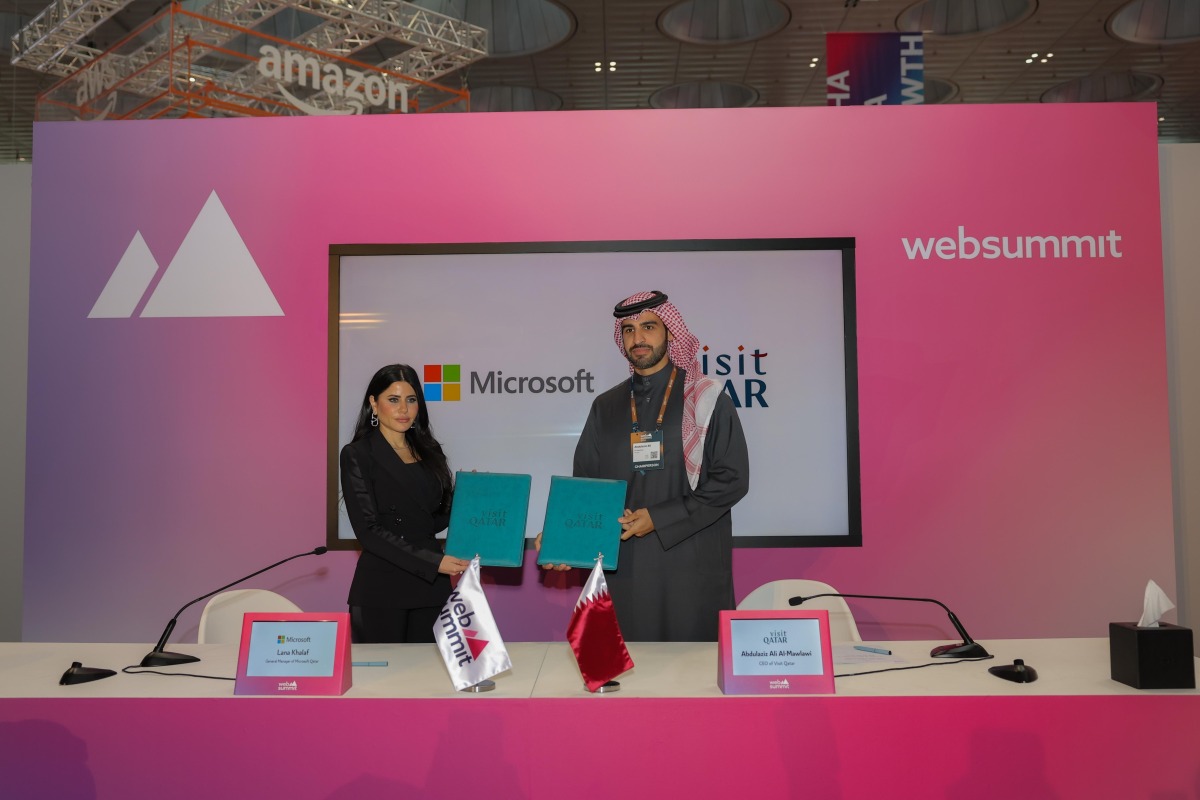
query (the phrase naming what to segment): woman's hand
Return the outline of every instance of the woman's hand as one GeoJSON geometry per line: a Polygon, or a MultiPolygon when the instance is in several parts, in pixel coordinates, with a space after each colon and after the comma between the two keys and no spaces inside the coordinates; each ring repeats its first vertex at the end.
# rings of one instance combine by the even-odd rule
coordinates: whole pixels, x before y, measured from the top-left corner
{"type": "Polygon", "coordinates": [[[470,562],[465,560],[446,555],[444,555],[438,568],[439,573],[452,576],[456,575],[460,575],[470,566],[470,562]]]}
{"type": "MultiPolygon", "coordinates": [[[[571,569],[570,565],[564,564],[545,564],[541,567],[546,570],[564,571],[571,569]]],[[[542,532],[539,532],[536,537],[535,542],[535,550],[540,552],[542,541],[542,532]]]]}

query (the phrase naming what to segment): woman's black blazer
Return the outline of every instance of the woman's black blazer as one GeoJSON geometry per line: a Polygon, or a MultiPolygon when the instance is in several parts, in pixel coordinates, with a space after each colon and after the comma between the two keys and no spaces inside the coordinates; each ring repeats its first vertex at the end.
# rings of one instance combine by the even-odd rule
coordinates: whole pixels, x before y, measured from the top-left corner
{"type": "Polygon", "coordinates": [[[378,430],[372,430],[368,435],[343,447],[340,458],[342,492],[350,522],[363,551],[358,561],[347,604],[354,606],[394,608],[413,608],[443,605],[450,592],[449,577],[436,572],[444,553],[442,543],[433,537],[448,526],[449,507],[438,507],[441,498],[436,479],[422,464],[404,464],[378,430]]]}

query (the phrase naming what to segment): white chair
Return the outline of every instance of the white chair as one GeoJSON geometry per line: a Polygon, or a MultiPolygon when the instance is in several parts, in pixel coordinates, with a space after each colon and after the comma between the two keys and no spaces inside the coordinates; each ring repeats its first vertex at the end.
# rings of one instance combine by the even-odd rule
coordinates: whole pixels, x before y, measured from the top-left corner
{"type": "Polygon", "coordinates": [[[244,614],[248,612],[300,612],[301,608],[285,597],[272,591],[260,589],[241,589],[220,593],[209,599],[202,612],[199,624],[197,642],[201,644],[224,643],[238,643],[241,637],[244,614]]]}
{"type": "MultiPolygon", "coordinates": [[[[801,579],[788,579],[769,582],[755,589],[737,605],[738,610],[761,610],[792,609],[788,599],[797,596],[808,596],[825,593],[836,593],[836,589],[823,582],[801,579]]],[[[804,609],[820,609],[829,611],[831,642],[862,642],[853,615],[843,597],[827,597],[809,601],[798,607],[804,609]]]]}

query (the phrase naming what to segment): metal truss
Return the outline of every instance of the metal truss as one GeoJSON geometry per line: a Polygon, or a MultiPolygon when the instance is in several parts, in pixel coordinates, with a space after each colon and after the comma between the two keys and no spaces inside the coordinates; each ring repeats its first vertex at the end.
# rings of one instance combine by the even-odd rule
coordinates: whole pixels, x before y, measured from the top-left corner
{"type": "Polygon", "coordinates": [[[487,56],[487,29],[397,0],[367,0],[353,7],[331,0],[291,0],[292,7],[326,19],[328,23],[306,34],[299,41],[315,49],[340,55],[350,55],[381,39],[390,39],[410,46],[410,50],[422,53],[422,57],[409,59],[418,71],[402,70],[406,74],[424,80],[432,80],[487,56]]]}
{"type": "MultiPolygon", "coordinates": [[[[486,30],[395,0],[372,0],[361,8],[347,8],[332,0],[303,0],[303,7],[264,0],[224,4],[220,11],[234,19],[215,19],[174,5],[127,35],[122,41],[81,66],[39,98],[39,116],[44,108],[50,118],[137,119],[224,115],[240,116],[369,113],[435,110],[465,100],[468,93],[430,81],[486,55],[486,30]],[[287,40],[254,30],[245,23],[260,23],[284,8],[296,8],[324,21],[298,39],[287,40]],[[280,53],[294,50],[311,68],[307,79],[289,64],[289,74],[282,80],[259,68],[261,44],[271,45],[280,53]],[[367,46],[386,40],[400,44],[400,54],[374,66],[362,58],[367,46]]],[[[398,50],[394,43],[383,52],[398,50]]]]}
{"type": "MultiPolygon", "coordinates": [[[[126,6],[129,0],[57,0],[13,36],[12,63],[66,77],[80,72],[97,60],[106,60],[105,70],[121,79],[122,89],[153,98],[178,81],[176,68],[164,57],[184,38],[216,50],[229,50],[240,36],[255,35],[255,27],[288,7],[324,21],[293,41],[295,45],[345,59],[361,54],[366,47],[388,39],[405,48],[376,67],[409,78],[414,95],[426,84],[487,56],[487,29],[397,0],[216,0],[203,8],[201,13],[184,12],[174,5],[169,11],[169,23],[160,34],[128,50],[125,43],[141,41],[134,35],[147,29],[146,24],[106,52],[81,44],[96,28],[126,6]]],[[[262,93],[263,82],[251,63],[214,81],[248,97],[262,93]]],[[[181,79],[190,83],[195,74],[181,79]]],[[[282,98],[270,98],[269,105],[282,98]]]]}
{"type": "MultiPolygon", "coordinates": [[[[487,56],[487,31],[482,28],[396,0],[388,2],[362,2],[356,8],[331,0],[301,0],[290,5],[319,17],[325,22],[293,40],[293,44],[316,51],[345,58],[357,57],[365,48],[382,40],[389,39],[408,46],[404,52],[375,66],[380,70],[409,78],[410,97],[418,97],[425,91],[424,83],[433,81],[487,56]]],[[[248,64],[218,82],[246,95],[273,93],[263,87],[271,83],[259,75],[254,64],[248,64]]],[[[210,37],[198,32],[195,38],[215,44],[219,36],[210,37]]]]}
{"type": "Polygon", "coordinates": [[[93,31],[127,5],[130,0],[56,0],[12,36],[11,63],[48,73],[66,75],[98,56],[101,51],[79,44],[93,31]]]}

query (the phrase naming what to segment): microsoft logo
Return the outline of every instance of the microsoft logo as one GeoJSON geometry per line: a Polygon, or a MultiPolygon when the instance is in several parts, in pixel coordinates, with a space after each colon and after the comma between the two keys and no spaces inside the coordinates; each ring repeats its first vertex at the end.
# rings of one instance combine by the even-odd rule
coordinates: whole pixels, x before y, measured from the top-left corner
{"type": "Polygon", "coordinates": [[[277,638],[277,643],[281,645],[286,643],[285,642],[285,636],[283,635],[278,635],[277,638]]]}
{"type": "Polygon", "coordinates": [[[425,364],[423,377],[425,398],[427,402],[440,401],[461,401],[461,364],[425,364]]]}

